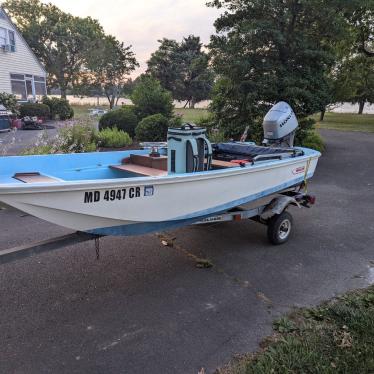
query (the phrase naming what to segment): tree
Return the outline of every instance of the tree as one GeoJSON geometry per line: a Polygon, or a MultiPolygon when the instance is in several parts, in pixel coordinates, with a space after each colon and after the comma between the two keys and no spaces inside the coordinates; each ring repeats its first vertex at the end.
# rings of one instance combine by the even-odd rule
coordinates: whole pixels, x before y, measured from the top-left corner
{"type": "Polygon", "coordinates": [[[337,14],[337,9],[326,0],[254,0],[249,2],[244,0],[214,0],[208,5],[228,10],[215,21],[217,35],[212,36],[210,46],[214,68],[219,78],[214,91],[212,108],[219,125],[228,128],[228,135],[239,135],[249,123],[255,131],[255,126],[273,103],[283,100],[289,102],[299,117],[305,117],[320,110],[331,102],[331,92],[326,78],[334,63],[334,52],[331,42],[340,38],[344,30],[343,20],[337,14]]]}
{"type": "Polygon", "coordinates": [[[344,14],[350,28],[352,39],[348,41],[351,42],[349,46],[352,52],[364,54],[368,57],[374,57],[374,0],[343,0],[344,14]]]}
{"type": "Polygon", "coordinates": [[[131,95],[131,99],[135,106],[136,113],[139,119],[141,119],[154,114],[161,114],[167,118],[171,118],[173,111],[173,101],[171,93],[163,88],[158,80],[150,76],[142,75],[139,79],[135,88],[131,95]]]}
{"type": "Polygon", "coordinates": [[[172,93],[175,100],[186,101],[186,106],[194,107],[195,103],[209,98],[214,79],[213,71],[209,66],[209,57],[202,49],[202,44],[199,37],[190,35],[179,43],[174,40],[164,39],[159,41],[160,45],[157,51],[154,52],[148,62],[148,68],[147,72],[160,81],[161,85],[172,93]]]}
{"type": "Polygon", "coordinates": [[[363,54],[345,60],[337,74],[336,79],[336,97],[337,101],[349,101],[355,104],[359,103],[359,110],[358,114],[363,114],[365,103],[374,103],[374,59],[373,59],[363,54]]]}
{"type": "Polygon", "coordinates": [[[87,65],[87,70],[80,73],[80,82],[89,87],[93,87],[104,93],[108,100],[111,110],[117,103],[119,98],[123,95],[124,91],[129,85],[127,75],[138,66],[134,53],[131,50],[131,46],[125,47],[123,42],[119,42],[114,36],[105,36],[102,39],[99,47],[90,53],[87,65]]]}
{"type": "Polygon", "coordinates": [[[63,12],[51,3],[47,4],[42,3],[38,0],[8,0],[2,5],[16,24],[29,45],[49,73],[48,78],[49,87],[59,87],[61,91],[61,96],[65,98],[68,87],[77,80],[83,66],[87,63],[88,51],[92,51],[97,49],[104,35],[103,29],[98,22],[89,17],[84,18],[76,17],[63,12]]]}

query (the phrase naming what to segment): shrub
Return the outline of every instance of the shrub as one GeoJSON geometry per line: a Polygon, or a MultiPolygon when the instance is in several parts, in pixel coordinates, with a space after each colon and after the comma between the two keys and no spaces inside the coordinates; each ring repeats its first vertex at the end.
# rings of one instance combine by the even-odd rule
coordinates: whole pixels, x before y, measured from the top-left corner
{"type": "Polygon", "coordinates": [[[115,128],[106,128],[102,130],[98,133],[98,141],[99,145],[103,147],[118,148],[127,146],[132,144],[132,140],[130,136],[125,132],[114,127],[115,128]]]}
{"type": "Polygon", "coordinates": [[[91,152],[96,151],[97,147],[97,131],[92,127],[88,125],[80,124],[76,124],[69,127],[61,128],[58,134],[55,145],[59,153],[76,153],[91,152]]]}
{"type": "Polygon", "coordinates": [[[0,93],[0,104],[4,106],[7,110],[11,111],[13,114],[17,115],[19,114],[17,100],[15,95],[2,92],[4,93],[0,93]]]}
{"type": "Polygon", "coordinates": [[[73,118],[74,116],[74,110],[66,99],[53,97],[50,98],[46,96],[45,95],[42,99],[42,103],[48,106],[50,110],[50,118],[55,120],[56,116],[58,116],[60,120],[64,120],[73,118]]]}
{"type": "Polygon", "coordinates": [[[20,116],[22,117],[29,116],[34,117],[34,116],[42,118],[46,118],[46,119],[50,117],[50,110],[48,106],[44,104],[34,103],[25,103],[20,106],[20,116]]]}
{"type": "Polygon", "coordinates": [[[299,127],[296,132],[295,139],[295,145],[302,146],[320,151],[321,153],[324,149],[324,145],[323,140],[318,133],[314,129],[315,120],[311,118],[303,118],[299,120],[299,127]]]}
{"type": "Polygon", "coordinates": [[[98,137],[97,132],[94,128],[86,124],[80,124],[78,123],[73,126],[64,127],[59,129],[58,134],[54,137],[49,139],[47,132],[43,132],[39,135],[34,147],[27,150],[22,154],[46,154],[69,153],[75,153],[92,152],[97,150],[98,137]]]}
{"type": "Polygon", "coordinates": [[[112,128],[117,127],[117,129],[121,130],[128,133],[130,137],[135,137],[135,129],[138,122],[137,117],[134,112],[134,108],[128,107],[121,107],[123,108],[113,110],[105,114],[100,118],[99,123],[99,129],[102,130],[108,128],[112,128]]]}
{"type": "Polygon", "coordinates": [[[303,140],[301,145],[307,148],[310,148],[321,152],[324,151],[324,144],[323,140],[319,134],[315,131],[313,130],[309,130],[303,140]]]}
{"type": "Polygon", "coordinates": [[[140,122],[136,128],[135,132],[136,134],[137,140],[142,141],[165,141],[166,139],[168,127],[168,119],[164,115],[160,114],[155,114],[145,118],[140,122]]]}
{"type": "Polygon", "coordinates": [[[139,119],[141,119],[154,114],[161,114],[167,118],[171,118],[173,111],[173,99],[171,93],[162,88],[160,82],[152,77],[145,75],[141,77],[139,82],[131,95],[131,99],[135,106],[136,113],[139,119]]]}
{"type": "Polygon", "coordinates": [[[182,117],[178,115],[171,117],[168,122],[168,127],[176,128],[181,126],[183,122],[182,117]]]}

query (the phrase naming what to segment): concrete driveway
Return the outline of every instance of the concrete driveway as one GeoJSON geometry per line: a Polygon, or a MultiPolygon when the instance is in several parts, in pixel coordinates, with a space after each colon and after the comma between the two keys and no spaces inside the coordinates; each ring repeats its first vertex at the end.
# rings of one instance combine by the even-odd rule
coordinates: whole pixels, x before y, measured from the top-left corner
{"type": "MultiPolygon", "coordinates": [[[[196,373],[203,366],[208,373],[229,360],[234,354],[256,350],[261,339],[271,333],[272,320],[296,306],[312,305],[350,289],[364,286],[374,281],[374,164],[373,160],[374,134],[333,132],[325,130],[322,134],[326,140],[327,150],[321,160],[315,177],[309,187],[310,192],[317,195],[317,205],[311,209],[292,210],[297,227],[290,242],[284,246],[274,247],[267,243],[265,227],[252,222],[218,224],[208,227],[189,227],[167,233],[168,238],[175,238],[173,247],[163,246],[156,235],[126,238],[105,238],[101,240],[101,259],[96,261],[94,244],[89,242],[0,266],[0,373],[196,373]],[[214,266],[209,269],[196,268],[196,258],[208,258],[214,266]]],[[[7,247],[64,233],[63,229],[13,210],[0,210],[0,248],[7,247]]]]}

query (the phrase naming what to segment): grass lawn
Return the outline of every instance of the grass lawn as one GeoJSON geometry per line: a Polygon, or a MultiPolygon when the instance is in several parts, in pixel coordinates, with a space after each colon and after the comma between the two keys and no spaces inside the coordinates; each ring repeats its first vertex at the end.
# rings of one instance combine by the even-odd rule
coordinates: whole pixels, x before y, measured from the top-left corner
{"type": "MultiPolygon", "coordinates": [[[[74,118],[80,120],[84,120],[88,118],[89,118],[89,109],[95,108],[98,106],[86,105],[72,105],[72,106],[74,110],[74,118]]],[[[101,105],[98,107],[105,109],[109,109],[109,106],[105,105],[101,105]]]]}
{"type": "Polygon", "coordinates": [[[325,118],[323,122],[319,122],[319,114],[312,117],[317,121],[316,128],[337,130],[346,131],[372,132],[374,132],[374,114],[363,114],[363,115],[343,113],[326,113],[325,118]]]}
{"type": "Polygon", "coordinates": [[[217,370],[216,374],[273,373],[374,373],[374,285],[364,290],[356,291],[333,300],[313,309],[300,309],[274,323],[274,335],[263,342],[261,352],[239,358],[225,368],[217,370]]]}
{"type": "Polygon", "coordinates": [[[202,118],[207,117],[208,113],[207,109],[190,109],[186,108],[186,109],[181,108],[177,108],[173,111],[177,114],[183,116],[183,120],[187,122],[194,122],[202,118]]]}

